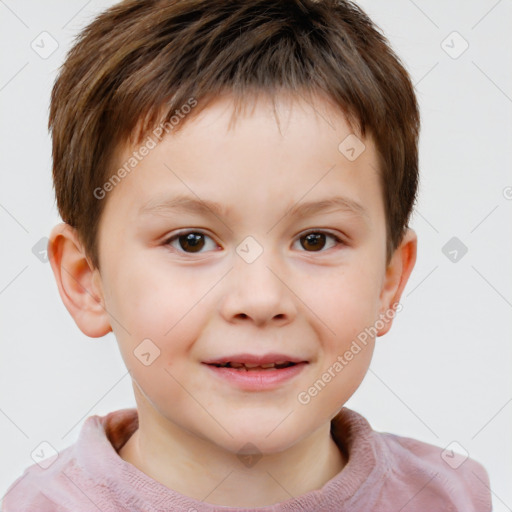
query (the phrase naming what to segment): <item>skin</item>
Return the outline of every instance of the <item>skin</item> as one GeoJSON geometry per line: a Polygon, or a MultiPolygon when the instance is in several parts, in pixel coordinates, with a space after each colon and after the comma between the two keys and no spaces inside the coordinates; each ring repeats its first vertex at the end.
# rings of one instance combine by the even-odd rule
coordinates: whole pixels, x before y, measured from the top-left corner
{"type": "MultiPolygon", "coordinates": [[[[263,96],[230,127],[232,101],[229,96],[220,97],[197,116],[187,120],[180,131],[168,135],[102,200],[107,201],[99,232],[100,270],[93,268],[72,227],[61,223],[52,230],[49,245],[50,259],[63,302],[80,329],[91,338],[114,331],[124,361],[131,374],[139,418],[139,428],[118,454],[155,480],[183,494],[214,504],[244,507],[266,506],[318,489],[342,470],[347,461],[330,436],[330,421],[363,381],[371,360],[376,338],[370,338],[361,351],[307,404],[299,403],[298,394],[308,389],[349,347],[355,338],[398,302],[416,261],[417,235],[410,229],[386,266],[386,233],[383,198],[378,179],[377,153],[371,137],[362,139],[367,149],[352,162],[337,147],[353,131],[341,114],[321,96],[313,104],[298,97],[279,96],[279,130],[270,101],[263,96]],[[245,391],[214,376],[201,361],[242,352],[257,354],[280,352],[309,361],[300,374],[270,391],[245,391]],[[171,211],[140,215],[142,204],[179,194],[218,202],[226,208],[225,216],[171,211]],[[319,201],[337,194],[357,202],[365,209],[365,217],[347,210],[332,208],[302,217],[286,214],[291,207],[306,201],[319,201]],[[248,235],[253,237],[264,251],[253,263],[247,263],[235,250],[248,235]],[[133,354],[141,341],[150,338],[161,354],[147,367],[133,354]],[[207,234],[198,253],[178,239],[166,244],[171,235],[188,230],[207,234]],[[248,468],[237,454],[248,441],[258,448],[252,451],[263,456],[256,464],[248,468]],[[326,234],[315,251],[303,236],[311,230],[326,234]]],[[[134,148],[124,148],[118,162],[124,162],[134,148]]],[[[385,335],[393,322],[388,320],[376,336],[385,335]]]]}

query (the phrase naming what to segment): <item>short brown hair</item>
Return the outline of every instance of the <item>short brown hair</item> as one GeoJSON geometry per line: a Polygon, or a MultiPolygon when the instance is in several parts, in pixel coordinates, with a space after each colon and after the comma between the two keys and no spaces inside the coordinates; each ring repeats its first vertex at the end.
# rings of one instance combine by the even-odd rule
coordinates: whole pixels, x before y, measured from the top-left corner
{"type": "MultiPolygon", "coordinates": [[[[387,236],[387,262],[405,234],[416,197],[418,182],[418,159],[419,111],[410,77],[384,36],[363,11],[352,2],[341,0],[125,0],[103,12],[79,34],[62,67],[52,90],[49,122],[53,143],[53,177],[58,209],[63,221],[74,227],[93,265],[98,269],[97,232],[105,201],[96,198],[92,191],[106,183],[115,163],[116,149],[126,142],[137,144],[159,123],[169,122],[176,110],[191,98],[198,100],[195,115],[205,108],[210,100],[225,92],[233,94],[236,110],[250,92],[266,93],[273,99],[278,92],[320,93],[338,105],[352,127],[354,123],[363,137],[369,132],[374,139],[379,157],[380,180],[384,198],[387,236]]],[[[183,127],[188,115],[176,128],[183,127]]]]}

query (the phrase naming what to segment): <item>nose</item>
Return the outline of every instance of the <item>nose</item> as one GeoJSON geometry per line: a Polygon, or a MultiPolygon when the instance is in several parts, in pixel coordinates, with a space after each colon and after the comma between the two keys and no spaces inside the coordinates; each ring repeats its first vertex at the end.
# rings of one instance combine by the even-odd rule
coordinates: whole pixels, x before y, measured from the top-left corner
{"type": "Polygon", "coordinates": [[[297,308],[294,295],[289,286],[285,275],[279,268],[275,261],[265,258],[264,252],[256,261],[249,263],[240,258],[236,258],[233,269],[229,273],[224,283],[224,294],[220,304],[220,312],[224,319],[230,323],[243,322],[250,322],[259,327],[269,323],[273,325],[285,325],[293,321],[297,314],[297,308]]]}

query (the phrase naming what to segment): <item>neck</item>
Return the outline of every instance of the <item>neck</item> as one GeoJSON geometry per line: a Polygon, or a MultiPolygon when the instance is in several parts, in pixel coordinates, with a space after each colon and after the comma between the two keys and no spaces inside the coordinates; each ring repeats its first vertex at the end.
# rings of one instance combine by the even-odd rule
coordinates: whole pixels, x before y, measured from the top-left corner
{"type": "Polygon", "coordinates": [[[278,453],[261,455],[259,459],[239,456],[192,434],[175,425],[152,422],[146,425],[143,421],[139,421],[139,428],[119,451],[120,456],[153,479],[173,490],[194,499],[216,505],[236,507],[261,507],[279,503],[320,488],[342,470],[346,462],[340,450],[330,435],[330,422],[323,425],[309,436],[286,450],[278,453]]]}

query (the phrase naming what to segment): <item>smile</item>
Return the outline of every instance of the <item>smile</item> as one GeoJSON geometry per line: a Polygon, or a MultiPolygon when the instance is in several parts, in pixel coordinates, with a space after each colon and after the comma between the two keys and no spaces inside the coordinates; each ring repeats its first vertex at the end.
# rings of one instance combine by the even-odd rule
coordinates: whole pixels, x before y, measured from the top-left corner
{"type": "Polygon", "coordinates": [[[233,368],[239,370],[245,371],[266,370],[276,370],[289,367],[298,364],[293,362],[285,361],[280,362],[270,363],[258,365],[256,364],[242,363],[232,362],[215,364],[213,365],[221,368],[233,368]]]}
{"type": "Polygon", "coordinates": [[[248,354],[240,354],[235,356],[229,356],[201,363],[206,366],[214,377],[229,385],[245,391],[264,391],[278,388],[300,374],[310,362],[298,358],[281,354],[254,355],[248,354]]]}

